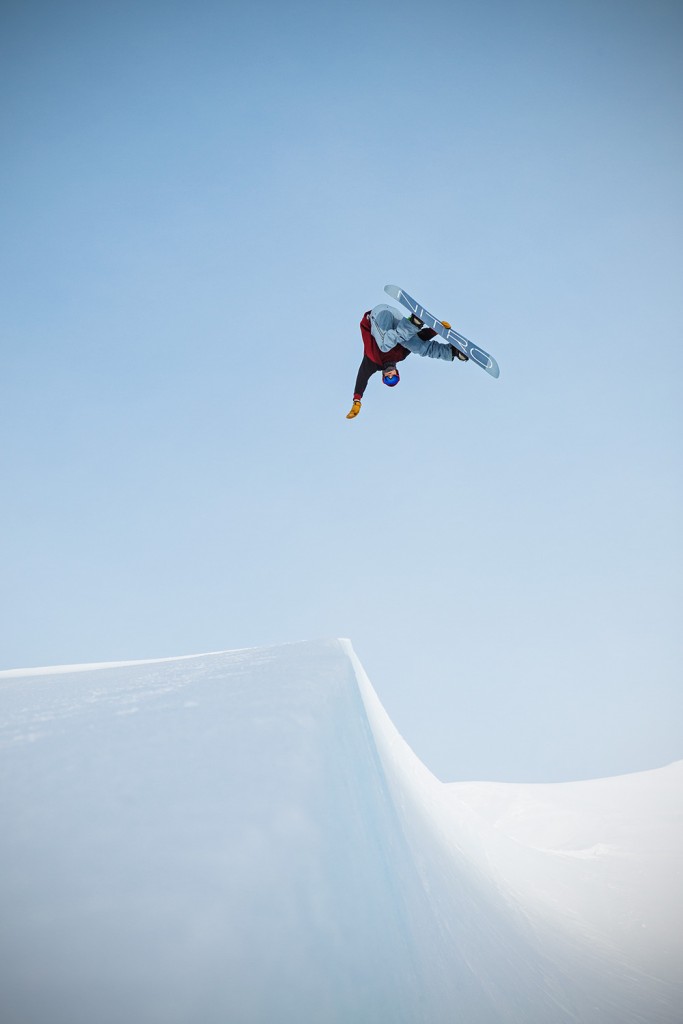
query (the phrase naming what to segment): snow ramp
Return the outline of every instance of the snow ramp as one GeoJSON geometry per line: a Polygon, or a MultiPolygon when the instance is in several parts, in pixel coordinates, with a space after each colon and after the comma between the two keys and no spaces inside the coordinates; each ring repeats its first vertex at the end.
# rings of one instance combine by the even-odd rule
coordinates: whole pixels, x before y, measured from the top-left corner
{"type": "Polygon", "coordinates": [[[581,791],[554,788],[440,783],[415,756],[390,723],[348,641],[324,641],[157,661],[0,672],[0,1017],[5,1024],[326,1024],[565,1024],[678,1024],[681,1020],[680,960],[681,766],[611,781],[615,786],[581,791]],[[622,817],[601,840],[603,813],[616,799],[622,817]],[[628,840],[644,834],[650,837],[645,849],[628,840]],[[634,821],[624,823],[635,789],[634,821]]]}

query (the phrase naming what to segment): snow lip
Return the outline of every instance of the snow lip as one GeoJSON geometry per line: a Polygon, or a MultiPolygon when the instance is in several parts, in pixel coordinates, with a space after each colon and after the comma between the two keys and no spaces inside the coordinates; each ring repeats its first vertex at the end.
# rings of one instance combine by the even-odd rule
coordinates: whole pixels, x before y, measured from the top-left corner
{"type": "MultiPolygon", "coordinates": [[[[250,651],[274,649],[317,642],[308,640],[290,641],[292,642],[266,645],[262,644],[246,647],[233,648],[189,654],[154,658],[84,663],[64,664],[47,666],[0,669],[0,679],[24,678],[42,676],[47,676],[104,670],[183,661],[208,657],[236,654],[250,651]]],[[[352,647],[350,639],[337,638],[326,642],[334,642],[352,647]]]]}
{"type": "Polygon", "coordinates": [[[0,679],[67,674],[136,666],[174,662],[233,652],[221,651],[203,653],[169,657],[89,663],[66,664],[62,665],[0,670],[0,679]]]}

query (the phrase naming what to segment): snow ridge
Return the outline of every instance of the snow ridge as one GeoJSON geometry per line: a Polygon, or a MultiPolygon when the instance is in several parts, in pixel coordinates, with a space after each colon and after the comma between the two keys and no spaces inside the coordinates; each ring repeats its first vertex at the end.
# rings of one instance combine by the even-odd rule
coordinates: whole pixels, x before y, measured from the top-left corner
{"type": "Polygon", "coordinates": [[[420,762],[390,722],[348,641],[320,641],[277,647],[125,664],[0,673],[0,809],[6,826],[0,840],[0,1014],[4,1022],[183,1024],[187,1022],[420,1022],[424,1024],[672,1024],[679,1020],[682,832],[680,798],[683,762],[654,772],[569,786],[513,787],[489,783],[441,783],[420,762]]]}

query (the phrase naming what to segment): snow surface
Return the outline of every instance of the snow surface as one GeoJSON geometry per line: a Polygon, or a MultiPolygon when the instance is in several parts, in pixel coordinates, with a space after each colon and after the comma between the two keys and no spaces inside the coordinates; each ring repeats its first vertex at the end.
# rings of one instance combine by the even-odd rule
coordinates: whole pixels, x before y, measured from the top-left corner
{"type": "Polygon", "coordinates": [[[423,1024],[637,1024],[680,1024],[683,904],[683,762],[635,775],[563,785],[442,784],[419,761],[391,724],[348,641],[327,641],[155,661],[0,672],[0,1018],[4,1024],[186,1024],[419,1022],[423,1024]]]}

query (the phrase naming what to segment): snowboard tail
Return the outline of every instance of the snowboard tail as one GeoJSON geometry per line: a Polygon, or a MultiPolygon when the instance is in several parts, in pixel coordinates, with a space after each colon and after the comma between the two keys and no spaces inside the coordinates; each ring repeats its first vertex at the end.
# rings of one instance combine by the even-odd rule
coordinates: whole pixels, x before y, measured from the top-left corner
{"type": "Polygon", "coordinates": [[[500,370],[496,361],[489,353],[475,345],[458,332],[452,329],[445,328],[442,323],[404,291],[396,286],[386,284],[384,291],[413,313],[429,327],[435,331],[450,344],[457,348],[479,366],[495,378],[499,378],[500,370]]]}

